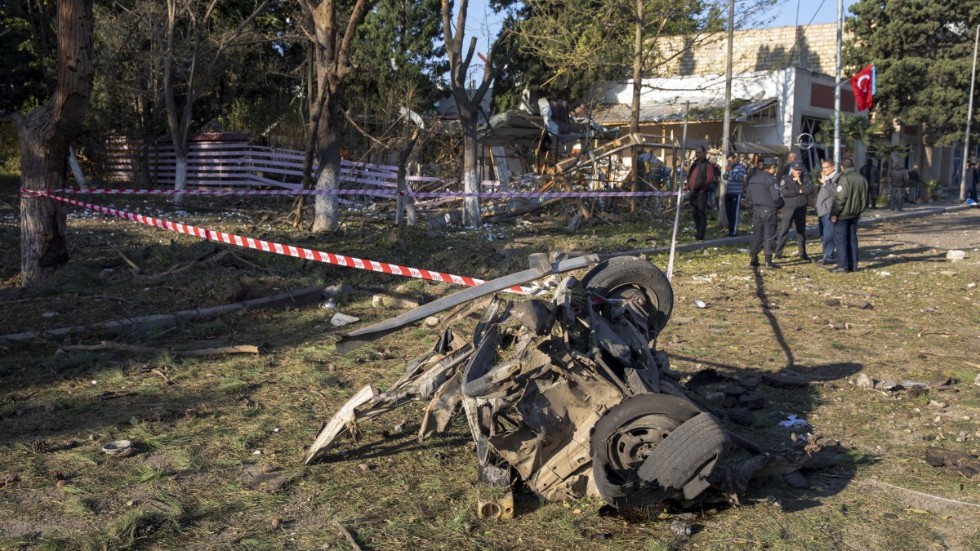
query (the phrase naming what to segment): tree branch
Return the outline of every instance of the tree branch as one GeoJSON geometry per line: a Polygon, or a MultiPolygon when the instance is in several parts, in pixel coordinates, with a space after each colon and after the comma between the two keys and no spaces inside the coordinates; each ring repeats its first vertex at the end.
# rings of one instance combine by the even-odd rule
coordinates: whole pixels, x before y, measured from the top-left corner
{"type": "Polygon", "coordinates": [[[356,32],[357,28],[363,20],[367,13],[373,6],[376,0],[358,0],[352,11],[337,55],[339,62],[345,67],[349,65],[350,49],[352,43],[356,36],[356,32]]]}

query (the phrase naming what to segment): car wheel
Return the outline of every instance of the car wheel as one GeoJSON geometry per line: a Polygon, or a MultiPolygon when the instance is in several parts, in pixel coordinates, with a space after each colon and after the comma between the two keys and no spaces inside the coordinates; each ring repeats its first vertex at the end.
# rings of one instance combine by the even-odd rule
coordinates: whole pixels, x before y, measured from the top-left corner
{"type": "MultiPolygon", "coordinates": [[[[629,308],[634,309],[639,319],[647,319],[652,338],[663,329],[670,317],[673,305],[673,292],[669,281],[664,273],[650,262],[634,257],[622,256],[611,258],[599,263],[583,277],[583,287],[604,299],[623,300],[629,308]]],[[[603,306],[599,310],[606,312],[603,306]]]]}

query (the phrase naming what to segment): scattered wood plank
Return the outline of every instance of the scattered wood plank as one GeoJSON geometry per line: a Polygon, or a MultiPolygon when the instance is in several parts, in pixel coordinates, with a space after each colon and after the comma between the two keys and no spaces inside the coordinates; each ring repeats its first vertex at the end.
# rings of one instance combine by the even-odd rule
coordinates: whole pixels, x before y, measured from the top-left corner
{"type": "Polygon", "coordinates": [[[353,536],[336,518],[333,522],[334,525],[347,540],[355,551],[361,551],[361,547],[357,543],[353,536]]]}
{"type": "Polygon", "coordinates": [[[259,354],[259,348],[254,345],[238,345],[178,351],[169,351],[159,348],[147,347],[109,341],[102,341],[98,344],[86,345],[70,345],[62,346],[60,350],[71,351],[85,351],[116,350],[129,352],[158,354],[168,352],[178,356],[194,357],[211,356],[233,354],[259,354]]]}
{"type": "Polygon", "coordinates": [[[312,286],[277,294],[269,297],[258,298],[232,304],[200,309],[185,310],[174,314],[161,314],[96,323],[88,325],[69,327],[40,331],[31,331],[0,336],[0,342],[9,341],[21,341],[37,339],[58,339],[69,335],[88,332],[120,333],[134,330],[173,325],[180,321],[212,318],[220,315],[250,309],[272,308],[286,306],[299,306],[319,301],[322,293],[321,286],[312,286]]]}
{"type": "Polygon", "coordinates": [[[157,353],[162,351],[160,349],[107,341],[101,341],[101,343],[89,345],[68,345],[60,347],[60,350],[67,351],[89,351],[116,350],[129,352],[150,353],[157,353]]]}
{"type": "Polygon", "coordinates": [[[132,260],[124,253],[119,249],[111,243],[106,243],[109,247],[119,255],[126,264],[130,267],[134,274],[138,275],[143,273],[142,268],[132,260]]]}
{"type": "Polygon", "coordinates": [[[234,345],[231,346],[208,348],[184,351],[175,351],[175,355],[193,357],[210,356],[236,354],[259,354],[259,347],[252,345],[234,345]]]}

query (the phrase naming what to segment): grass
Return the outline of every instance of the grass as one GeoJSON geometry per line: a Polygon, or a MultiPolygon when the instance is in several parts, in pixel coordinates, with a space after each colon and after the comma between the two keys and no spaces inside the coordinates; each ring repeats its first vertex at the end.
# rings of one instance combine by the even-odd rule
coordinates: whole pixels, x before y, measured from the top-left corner
{"type": "MultiPolygon", "coordinates": [[[[686,541],[669,530],[678,510],[607,511],[599,500],[548,504],[522,488],[516,490],[517,517],[503,523],[477,518],[475,503],[493,491],[478,484],[464,416],[455,415],[448,432],[420,443],[415,438],[424,404],[412,404],[360,425],[357,439],[342,439],[325,461],[305,468],[300,461],[321,423],[365,383],[384,390],[402,373],[405,363],[432,346],[437,330],[416,325],[341,357],[334,349],[341,330],[329,325],[334,311],[311,307],[251,311],[124,334],[82,334],[59,340],[0,344],[0,478],[17,474],[17,480],[0,484],[0,548],[101,549],[210,549],[347,548],[346,540],[331,525],[339,520],[365,549],[967,549],[979,547],[976,509],[941,500],[980,503],[978,482],[924,463],[923,452],[929,445],[976,451],[980,393],[972,384],[979,325],[976,254],[954,266],[929,260],[938,251],[888,244],[903,261],[842,277],[802,263],[756,278],[739,248],[719,247],[678,255],[674,271],[675,318],[691,318],[687,324],[670,324],[658,340],[675,369],[687,375],[705,367],[741,376],[792,369],[818,380],[807,391],[761,388],[767,402],[740,431],[776,451],[793,449],[789,433],[775,426],[790,413],[807,418],[823,444],[841,442],[841,456],[832,467],[808,475],[809,488],[793,489],[773,478],[754,482],[738,507],[706,505],[694,510],[695,533],[686,541]],[[848,381],[861,372],[880,380],[955,378],[952,391],[919,396],[860,389],[848,381]],[[259,356],[181,357],[181,350],[244,343],[260,345],[259,356]],[[156,352],[67,350],[67,346],[105,341],[153,348],[156,352]],[[99,450],[104,442],[123,437],[137,443],[133,457],[108,457],[99,450]]],[[[242,294],[260,296],[312,284],[350,283],[358,292],[337,300],[338,310],[360,318],[362,327],[398,312],[371,309],[371,295],[378,289],[433,297],[448,292],[446,286],[237,251],[251,266],[226,257],[219,263],[199,262],[169,279],[146,279],[200,256],[211,244],[160,232],[92,219],[70,221],[75,259],[36,292],[16,288],[17,259],[0,259],[4,333],[218,305],[242,294]],[[111,232],[147,273],[133,276],[117,253],[106,247],[111,232]],[[47,310],[62,312],[60,319],[39,316],[47,310]]],[[[668,242],[669,227],[651,227],[642,215],[616,214],[616,224],[598,223],[568,235],[564,219],[537,218],[533,224],[495,227],[507,236],[491,241],[472,231],[431,232],[366,224],[350,226],[345,236],[312,237],[276,222],[265,232],[304,246],[487,279],[526,268],[526,252],[571,250],[606,252],[668,242]]],[[[913,222],[861,232],[870,249],[913,222]]],[[[2,222],[0,239],[15,248],[17,224],[2,222]]],[[[188,214],[189,222],[212,226],[218,210],[188,214]]],[[[651,261],[665,268],[668,256],[656,253],[651,261]]]]}

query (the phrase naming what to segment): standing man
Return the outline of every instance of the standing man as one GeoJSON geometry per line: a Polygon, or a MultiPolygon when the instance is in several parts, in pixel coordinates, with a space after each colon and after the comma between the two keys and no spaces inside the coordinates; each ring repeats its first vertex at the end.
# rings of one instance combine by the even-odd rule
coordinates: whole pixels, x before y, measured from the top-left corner
{"type": "Polygon", "coordinates": [[[773,263],[772,257],[775,246],[776,222],[776,211],[783,205],[783,200],[779,193],[778,181],[775,176],[778,162],[775,157],[763,159],[763,170],[756,173],[747,184],[745,196],[746,203],[752,207],[753,234],[750,243],[750,267],[759,267],[758,253],[764,249],[766,267],[777,270],[779,266],[773,263]]]}
{"type": "Polygon", "coordinates": [[[757,173],[763,171],[763,162],[762,157],[756,154],[750,159],[750,165],[747,171],[745,182],[746,185],[757,173]]]}
{"type": "Polygon", "coordinates": [[[890,210],[902,211],[907,191],[908,183],[908,173],[904,167],[898,164],[894,164],[890,171],[889,176],[890,193],[889,194],[889,206],[890,210]]]}
{"type": "Polygon", "coordinates": [[[913,163],[912,168],[908,171],[909,189],[909,197],[911,203],[917,203],[921,192],[921,178],[919,172],[919,166],[917,163],[913,163]]]}
{"type": "Polygon", "coordinates": [[[738,219],[740,205],[746,174],[746,169],[745,165],[739,162],[735,153],[733,152],[728,154],[727,158],[726,171],[723,177],[727,180],[725,198],[725,207],[728,224],[728,236],[733,237],[737,235],[738,219]]]}
{"type": "Polygon", "coordinates": [[[822,184],[817,194],[816,203],[816,212],[818,217],[822,246],[822,258],[816,262],[822,265],[827,266],[833,263],[835,246],[834,225],[831,221],[831,214],[835,190],[839,173],[830,159],[824,159],[821,164],[822,176],[821,180],[822,184]]]}
{"type": "Polygon", "coordinates": [[[792,165],[797,161],[796,154],[794,151],[790,150],[788,154],[786,164],[783,169],[780,179],[787,177],[790,175],[792,165]]]}
{"type": "Polygon", "coordinates": [[[870,203],[869,208],[875,208],[878,200],[880,187],[880,171],[871,158],[866,158],[865,164],[860,171],[860,175],[865,178],[869,185],[870,203]]]}
{"type": "Polygon", "coordinates": [[[853,272],[857,270],[859,253],[858,249],[857,230],[859,217],[868,204],[868,182],[853,167],[853,160],[849,158],[844,158],[841,163],[843,170],[834,189],[834,195],[831,210],[831,221],[834,225],[835,243],[839,262],[833,272],[853,272]]]}
{"type": "Polygon", "coordinates": [[[707,216],[708,196],[711,189],[715,184],[718,177],[717,167],[707,159],[707,149],[703,146],[698,146],[695,150],[695,158],[688,172],[687,188],[690,195],[690,203],[692,207],[696,235],[695,240],[704,240],[707,226],[707,216]]]}
{"type": "Polygon", "coordinates": [[[980,172],[977,168],[977,160],[971,159],[968,164],[968,167],[965,175],[966,177],[966,181],[967,199],[976,203],[978,199],[977,194],[977,182],[980,177],[980,172]]]}
{"type": "Polygon", "coordinates": [[[801,161],[794,161],[790,168],[790,174],[783,177],[779,184],[779,190],[784,202],[775,253],[777,259],[782,258],[785,245],[791,226],[795,226],[797,245],[801,260],[809,261],[810,259],[806,252],[805,239],[806,214],[809,198],[814,193],[814,186],[801,161]]]}

